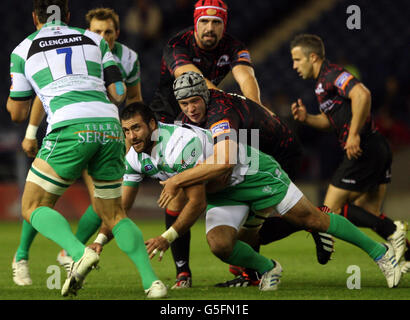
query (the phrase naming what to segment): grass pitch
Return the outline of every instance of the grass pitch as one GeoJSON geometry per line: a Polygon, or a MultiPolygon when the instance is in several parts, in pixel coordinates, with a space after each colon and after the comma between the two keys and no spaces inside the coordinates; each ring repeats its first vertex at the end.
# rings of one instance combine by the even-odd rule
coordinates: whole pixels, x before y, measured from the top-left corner
{"type": "MultiPolygon", "coordinates": [[[[316,260],[314,241],[308,233],[303,231],[294,234],[285,239],[262,247],[261,253],[280,262],[284,270],[279,290],[271,292],[260,292],[257,287],[239,288],[215,288],[213,284],[232,279],[228,266],[212,255],[206,242],[204,222],[200,219],[192,229],[191,238],[191,268],[193,275],[193,288],[185,290],[169,290],[168,300],[371,300],[379,299],[386,300],[410,300],[410,274],[404,275],[398,288],[388,289],[385,279],[378,267],[363,251],[336,238],[334,258],[325,266],[318,264],[316,260]],[[348,289],[347,284],[349,277],[353,275],[347,272],[348,267],[354,265],[360,268],[360,289],[348,289]]],[[[21,224],[16,222],[0,222],[0,300],[64,300],[59,289],[48,289],[47,281],[58,288],[58,283],[55,270],[57,265],[56,257],[60,247],[41,235],[37,236],[31,248],[29,264],[33,285],[19,288],[12,280],[11,262],[19,241],[21,224]]],[[[113,241],[104,247],[98,270],[94,270],[88,275],[84,287],[73,300],[146,300],[139,275],[129,259],[117,246],[113,241]]],[[[175,280],[175,269],[169,249],[160,263],[155,257],[152,264],[159,278],[171,288],[175,280]]],[[[164,227],[164,221],[145,221],[136,221],[146,239],[162,234],[164,227]]],[[[364,230],[369,236],[381,241],[372,231],[364,230]]],[[[61,286],[65,279],[65,272],[61,269],[61,286]]],[[[76,222],[71,225],[76,231],[76,222]]]]}

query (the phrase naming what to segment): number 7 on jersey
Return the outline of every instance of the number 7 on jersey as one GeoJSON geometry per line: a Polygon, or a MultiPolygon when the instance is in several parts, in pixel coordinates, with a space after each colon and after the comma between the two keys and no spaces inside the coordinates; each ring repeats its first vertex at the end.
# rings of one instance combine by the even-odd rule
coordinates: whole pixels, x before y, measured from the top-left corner
{"type": "Polygon", "coordinates": [[[59,54],[66,54],[65,59],[66,74],[72,74],[72,48],[70,47],[65,47],[67,48],[62,48],[56,49],[58,55],[59,54]]]}

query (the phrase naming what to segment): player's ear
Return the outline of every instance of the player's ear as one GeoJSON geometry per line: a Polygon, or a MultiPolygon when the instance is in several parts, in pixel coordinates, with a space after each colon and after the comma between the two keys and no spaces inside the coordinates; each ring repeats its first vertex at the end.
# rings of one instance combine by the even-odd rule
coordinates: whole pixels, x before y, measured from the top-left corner
{"type": "Polygon", "coordinates": [[[311,57],[310,61],[313,63],[317,62],[319,60],[319,56],[315,53],[311,53],[310,56],[311,57]]]}
{"type": "Polygon", "coordinates": [[[66,19],[65,20],[66,24],[68,24],[70,20],[70,15],[71,17],[70,12],[67,12],[66,19]]]}
{"type": "Polygon", "coordinates": [[[36,27],[37,27],[38,23],[38,18],[35,12],[33,10],[32,14],[33,22],[36,27]]]}
{"type": "Polygon", "coordinates": [[[156,129],[157,125],[156,124],[156,120],[152,118],[149,122],[149,126],[152,131],[156,129]]]}

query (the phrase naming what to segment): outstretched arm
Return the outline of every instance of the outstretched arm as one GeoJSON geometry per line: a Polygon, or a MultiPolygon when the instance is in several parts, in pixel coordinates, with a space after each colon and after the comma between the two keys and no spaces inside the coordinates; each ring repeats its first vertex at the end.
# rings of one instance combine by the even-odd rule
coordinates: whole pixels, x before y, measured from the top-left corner
{"type": "Polygon", "coordinates": [[[174,240],[188,231],[197,220],[206,208],[206,201],[205,188],[204,184],[195,184],[183,189],[188,200],[185,205],[174,224],[160,236],[150,239],[145,242],[148,253],[151,260],[159,251],[160,253],[159,260],[161,260],[164,253],[169,247],[169,246],[174,240]]]}
{"type": "Polygon", "coordinates": [[[132,206],[135,200],[138,193],[139,188],[138,187],[134,187],[122,185],[122,205],[125,212],[128,213],[129,210],[132,206]]]}
{"type": "Polygon", "coordinates": [[[258,83],[256,79],[254,70],[251,66],[243,65],[236,65],[232,70],[232,75],[233,75],[241,90],[243,95],[248,98],[256,102],[261,105],[262,105],[260,97],[260,91],[258,83]]]}

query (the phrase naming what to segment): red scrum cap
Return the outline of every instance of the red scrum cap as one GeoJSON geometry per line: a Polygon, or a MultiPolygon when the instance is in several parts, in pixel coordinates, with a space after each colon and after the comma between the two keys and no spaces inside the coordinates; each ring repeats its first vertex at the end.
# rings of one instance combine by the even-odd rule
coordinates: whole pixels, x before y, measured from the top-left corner
{"type": "Polygon", "coordinates": [[[221,0],[200,0],[195,4],[194,17],[195,31],[197,31],[197,24],[200,18],[217,18],[221,20],[224,24],[224,30],[226,29],[227,21],[227,14],[228,8],[226,4],[221,0]]]}

